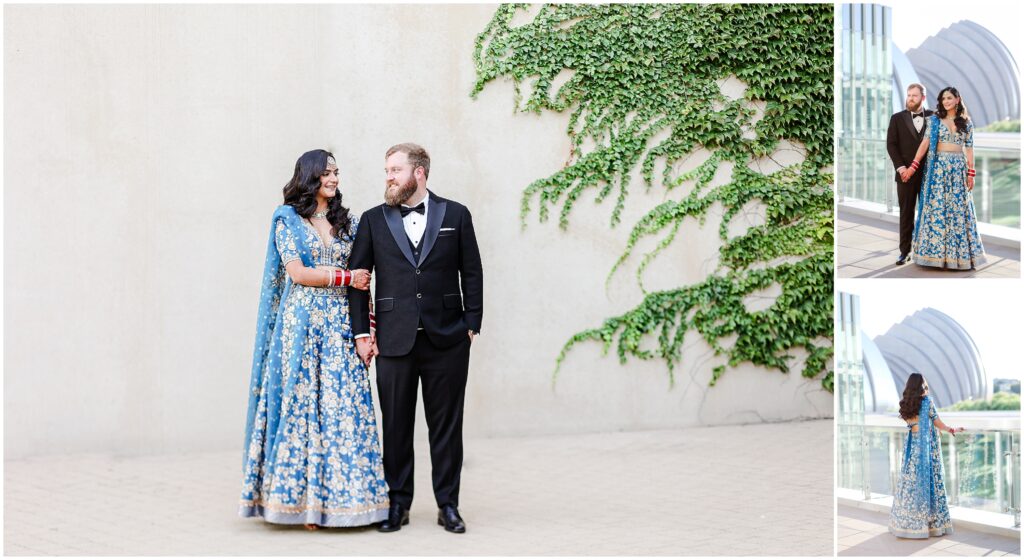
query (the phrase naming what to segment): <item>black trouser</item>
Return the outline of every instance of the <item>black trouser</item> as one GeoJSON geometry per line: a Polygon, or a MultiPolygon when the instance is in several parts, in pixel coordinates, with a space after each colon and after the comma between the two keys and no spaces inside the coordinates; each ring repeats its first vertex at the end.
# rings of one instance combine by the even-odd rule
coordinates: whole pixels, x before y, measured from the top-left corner
{"type": "Polygon", "coordinates": [[[905,183],[897,181],[897,188],[898,202],[900,211],[899,224],[899,249],[901,255],[910,253],[914,226],[914,221],[915,209],[921,185],[921,181],[920,177],[921,171],[920,169],[910,183],[905,183]]]}
{"type": "Polygon", "coordinates": [[[418,384],[422,379],[424,404],[430,447],[433,489],[438,507],[449,504],[458,506],[461,471],[463,460],[462,422],[470,349],[468,334],[465,341],[449,348],[437,349],[423,332],[419,330],[414,346],[408,354],[398,357],[376,357],[377,384],[382,414],[383,440],[383,464],[391,502],[411,508],[414,479],[414,455],[413,442],[418,384]]]}

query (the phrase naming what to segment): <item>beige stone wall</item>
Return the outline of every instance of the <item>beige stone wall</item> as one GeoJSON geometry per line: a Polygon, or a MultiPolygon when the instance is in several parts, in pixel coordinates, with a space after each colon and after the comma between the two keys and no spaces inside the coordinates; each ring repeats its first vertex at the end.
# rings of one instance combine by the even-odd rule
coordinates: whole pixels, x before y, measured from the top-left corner
{"type": "MultiPolygon", "coordinates": [[[[431,189],[468,205],[473,213],[485,266],[484,333],[473,346],[465,429],[476,436],[642,429],[832,416],[832,398],[814,381],[748,366],[727,373],[713,390],[706,386],[714,359],[704,343],[692,338],[673,388],[661,362],[619,364],[596,345],[582,345],[569,356],[554,388],[551,373],[561,345],[573,333],[634,306],[641,298],[629,268],[621,271],[607,294],[603,281],[636,218],[662,198],[661,192],[630,195],[622,227],[608,228],[610,205],[594,206],[592,193],[583,197],[567,232],[532,219],[524,232],[519,225],[520,192],[527,183],[557,170],[567,157],[566,116],[513,114],[511,83],[493,83],[474,101],[468,97],[474,78],[472,40],[489,20],[494,6],[6,6],[4,14],[5,151],[4,184],[4,404],[6,457],[85,451],[132,453],[231,448],[241,443],[257,301],[270,217],[299,154],[316,146],[331,149],[340,159],[344,200],[358,212],[378,202],[383,187],[383,151],[391,144],[412,139],[432,152],[431,189]]],[[[688,224],[684,237],[647,275],[650,288],[700,280],[711,268],[720,243],[714,218],[703,228],[688,224]]]]}

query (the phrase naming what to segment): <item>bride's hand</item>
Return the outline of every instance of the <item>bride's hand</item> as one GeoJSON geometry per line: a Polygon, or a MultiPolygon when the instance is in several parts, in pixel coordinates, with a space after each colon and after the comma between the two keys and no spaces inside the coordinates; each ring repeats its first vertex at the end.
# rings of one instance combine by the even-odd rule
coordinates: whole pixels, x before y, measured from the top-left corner
{"type": "Polygon", "coordinates": [[[351,287],[365,291],[369,289],[371,274],[367,269],[356,269],[350,271],[353,276],[351,287]]]}
{"type": "Polygon", "coordinates": [[[966,183],[967,187],[967,191],[970,192],[973,190],[974,184],[974,177],[968,176],[967,179],[966,183]]]}

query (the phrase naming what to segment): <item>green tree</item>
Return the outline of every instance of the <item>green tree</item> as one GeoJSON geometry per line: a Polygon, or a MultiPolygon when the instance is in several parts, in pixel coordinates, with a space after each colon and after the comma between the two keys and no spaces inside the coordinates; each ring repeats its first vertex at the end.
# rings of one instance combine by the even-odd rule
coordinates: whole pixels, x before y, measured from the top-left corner
{"type": "Polygon", "coordinates": [[[991,411],[1014,410],[1020,410],[1020,395],[1004,392],[994,393],[992,400],[968,400],[959,402],[942,409],[949,411],[991,411]]]}
{"type": "Polygon", "coordinates": [[[977,130],[980,132],[1020,132],[1020,119],[1012,120],[1007,119],[1007,120],[993,122],[977,130]]]}

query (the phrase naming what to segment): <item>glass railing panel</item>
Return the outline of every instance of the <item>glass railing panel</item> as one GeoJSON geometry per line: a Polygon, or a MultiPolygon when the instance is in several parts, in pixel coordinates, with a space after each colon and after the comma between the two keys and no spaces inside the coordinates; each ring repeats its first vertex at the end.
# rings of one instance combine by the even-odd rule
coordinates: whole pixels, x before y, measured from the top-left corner
{"type": "MultiPolygon", "coordinates": [[[[978,174],[977,182],[972,194],[979,222],[1015,228],[1020,228],[1021,198],[1020,149],[1003,146],[987,146],[975,144],[975,164],[978,174]]],[[[843,137],[841,132],[838,144],[838,153],[840,165],[837,178],[841,201],[848,199],[872,202],[884,205],[887,212],[895,212],[898,208],[893,168],[886,152],[884,139],[876,139],[843,137]]]]}
{"type": "MultiPolygon", "coordinates": [[[[998,513],[1012,513],[1019,525],[1020,488],[1014,481],[1019,480],[1020,466],[1020,430],[971,430],[964,434],[953,436],[942,434],[941,441],[948,505],[998,513]]],[[[838,431],[840,443],[838,482],[841,488],[856,490],[867,499],[873,495],[893,495],[905,452],[907,428],[891,426],[862,426],[840,423],[838,431]]]]}

